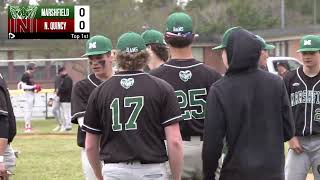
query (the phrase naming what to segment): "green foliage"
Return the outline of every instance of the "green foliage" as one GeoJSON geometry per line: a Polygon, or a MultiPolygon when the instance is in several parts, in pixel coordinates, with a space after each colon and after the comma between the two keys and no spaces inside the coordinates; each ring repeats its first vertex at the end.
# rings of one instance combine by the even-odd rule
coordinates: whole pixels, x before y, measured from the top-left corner
{"type": "Polygon", "coordinates": [[[210,2],[210,0],[193,0],[191,1],[187,4],[186,9],[188,11],[194,9],[198,9],[196,8],[203,9],[207,7],[207,6],[210,2]]]}
{"type": "MultiPolygon", "coordinates": [[[[195,32],[201,34],[221,34],[228,28],[234,26],[241,26],[250,30],[276,28],[280,27],[280,0],[194,0],[190,1],[184,9],[176,5],[176,0],[143,0],[143,3],[137,2],[133,0],[78,0],[79,4],[84,5],[90,5],[90,15],[91,35],[101,34],[109,37],[115,47],[118,37],[122,34],[129,31],[134,31],[139,33],[143,32],[146,28],[153,28],[158,30],[164,32],[167,16],[173,12],[184,11],[191,15],[193,19],[195,32]]],[[[313,0],[285,0],[286,4],[286,23],[287,27],[293,26],[304,25],[313,23],[313,0]]],[[[78,51],[82,52],[85,40],[63,40],[55,41],[49,40],[47,51],[52,53],[51,57],[76,57],[78,51]]],[[[318,23],[320,20],[320,0],[315,0],[317,3],[317,8],[319,12],[317,15],[318,23]]],[[[4,34],[3,29],[7,29],[2,25],[6,21],[2,21],[0,25],[0,33],[4,34]]],[[[42,0],[41,4],[54,3],[50,0],[42,0]]],[[[73,0],[65,0],[65,4],[73,4],[73,0]]]]}
{"type": "Polygon", "coordinates": [[[173,1],[167,0],[145,0],[139,5],[142,7],[143,11],[145,11],[151,13],[152,10],[157,9],[168,6],[169,3],[173,1]]]}
{"type": "Polygon", "coordinates": [[[316,3],[316,12],[317,10],[316,17],[318,23],[320,20],[320,1],[318,0],[309,0],[305,1],[297,0],[286,0],[285,3],[286,8],[289,12],[287,14],[287,18],[294,17],[295,24],[311,24],[315,22],[313,22],[314,10],[314,3],[316,3]]]}
{"type": "Polygon", "coordinates": [[[233,0],[226,1],[216,0],[211,1],[205,0],[194,0],[187,5],[186,9],[192,16],[194,20],[195,26],[195,31],[201,34],[205,34],[220,33],[224,32],[228,28],[234,26],[241,26],[248,29],[252,30],[257,29],[265,29],[277,27],[279,24],[279,18],[273,15],[270,7],[266,6],[261,9],[257,4],[258,2],[255,0],[241,0],[243,1],[233,0]]]}
{"type": "Polygon", "coordinates": [[[254,2],[251,0],[244,0],[240,1],[236,0],[231,0],[229,6],[228,11],[232,19],[235,26],[240,26],[244,27],[248,29],[266,29],[275,27],[277,25],[278,19],[277,17],[272,17],[272,14],[270,14],[265,10],[267,9],[258,9],[254,6],[254,2]]]}

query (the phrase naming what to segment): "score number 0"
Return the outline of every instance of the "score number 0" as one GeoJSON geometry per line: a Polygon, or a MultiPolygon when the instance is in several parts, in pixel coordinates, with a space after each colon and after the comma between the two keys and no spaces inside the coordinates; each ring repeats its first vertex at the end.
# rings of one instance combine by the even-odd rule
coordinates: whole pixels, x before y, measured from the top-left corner
{"type": "Polygon", "coordinates": [[[88,6],[82,6],[76,5],[74,8],[74,32],[77,33],[89,33],[90,31],[90,7],[88,6]]]}

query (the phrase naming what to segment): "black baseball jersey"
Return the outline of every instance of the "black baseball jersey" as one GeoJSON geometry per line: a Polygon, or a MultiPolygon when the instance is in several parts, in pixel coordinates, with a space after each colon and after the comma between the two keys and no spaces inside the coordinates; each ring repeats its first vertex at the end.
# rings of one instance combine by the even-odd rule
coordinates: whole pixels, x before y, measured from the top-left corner
{"type": "MultiPolygon", "coordinates": [[[[80,81],[75,84],[72,92],[71,101],[71,112],[72,116],[71,118],[71,122],[75,124],[78,124],[78,118],[83,117],[84,117],[88,103],[88,102],[91,92],[103,82],[97,78],[94,74],[91,74],[87,76],[87,78],[80,81]]],[[[77,138],[77,142],[78,146],[83,147],[85,147],[85,131],[80,128],[80,125],[78,128],[77,138]]]]}
{"type": "Polygon", "coordinates": [[[289,72],[284,79],[290,100],[294,117],[295,123],[296,132],[296,136],[304,136],[320,134],[320,73],[314,77],[309,77],[304,74],[302,66],[296,70],[289,72]]]}
{"type": "Polygon", "coordinates": [[[211,85],[219,79],[220,79],[221,75],[208,66],[194,59],[179,60],[173,59],[158,68],[149,73],[166,81],[173,86],[177,95],[180,107],[182,111],[184,121],[180,122],[180,127],[183,140],[189,140],[191,136],[201,136],[202,138],[205,114],[206,102],[207,95],[211,85]]]}
{"type": "Polygon", "coordinates": [[[21,81],[25,83],[27,85],[34,85],[35,83],[33,79],[33,75],[28,73],[29,72],[26,72],[22,75],[21,80],[21,81]]]}
{"type": "Polygon", "coordinates": [[[11,141],[12,143],[12,141],[16,134],[16,121],[13,110],[11,102],[10,95],[5,82],[0,73],[0,122],[0,138],[3,138],[8,139],[9,144],[11,141]]]}
{"type": "Polygon", "coordinates": [[[62,77],[61,75],[61,82],[58,88],[58,92],[57,94],[60,98],[60,102],[71,102],[71,97],[73,85],[73,82],[71,78],[67,75],[63,75],[62,77]]]}
{"type": "Polygon", "coordinates": [[[164,130],[165,127],[178,122],[182,120],[177,98],[172,87],[166,82],[160,79],[140,71],[124,71],[116,74],[102,84],[92,92],[85,115],[85,121],[83,127],[84,130],[90,133],[101,135],[100,148],[100,157],[104,162],[109,163],[135,161],[139,161],[143,163],[161,163],[168,160],[167,154],[164,142],[165,135],[164,130]]]}

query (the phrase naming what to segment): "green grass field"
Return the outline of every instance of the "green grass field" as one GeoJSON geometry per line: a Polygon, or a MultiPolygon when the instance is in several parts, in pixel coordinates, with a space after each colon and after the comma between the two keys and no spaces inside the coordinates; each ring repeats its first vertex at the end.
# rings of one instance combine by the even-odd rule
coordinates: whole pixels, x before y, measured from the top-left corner
{"type": "MultiPolygon", "coordinates": [[[[18,133],[12,144],[13,148],[19,152],[19,157],[17,160],[17,165],[13,176],[10,180],[79,180],[83,179],[80,156],[80,149],[76,144],[76,132],[77,128],[75,125],[71,133],[53,133],[52,130],[56,125],[54,120],[45,120],[41,121],[32,121],[34,132],[29,134],[23,133],[23,122],[18,120],[17,127],[18,133]]],[[[313,180],[313,176],[309,176],[307,180],[313,180]]]]}
{"type": "Polygon", "coordinates": [[[17,125],[18,133],[12,144],[13,148],[19,152],[19,157],[17,160],[17,165],[14,173],[15,175],[10,179],[17,180],[78,180],[83,179],[80,156],[80,148],[76,144],[76,126],[74,126],[72,132],[68,133],[52,133],[52,130],[56,125],[54,120],[45,120],[43,121],[32,121],[33,125],[34,133],[27,134],[23,133],[23,122],[19,121],[17,125]]]}

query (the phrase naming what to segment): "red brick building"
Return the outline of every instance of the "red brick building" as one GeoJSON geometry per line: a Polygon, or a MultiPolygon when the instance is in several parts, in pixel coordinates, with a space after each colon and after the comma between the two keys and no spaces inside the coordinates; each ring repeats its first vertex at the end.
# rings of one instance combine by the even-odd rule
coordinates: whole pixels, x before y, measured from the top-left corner
{"type": "MultiPolygon", "coordinates": [[[[320,25],[310,25],[312,26],[296,27],[295,28],[279,29],[260,30],[252,32],[262,37],[269,43],[275,45],[276,48],[270,52],[270,56],[286,56],[293,57],[300,60],[300,54],[296,52],[299,47],[299,42],[302,36],[310,34],[320,35],[320,25]]],[[[194,53],[195,57],[199,59],[204,61],[204,63],[209,65],[216,69],[218,72],[223,73],[225,72],[225,68],[222,62],[221,56],[221,52],[217,51],[214,52],[210,49],[220,43],[222,37],[221,35],[217,37],[200,35],[199,39],[194,44],[193,49],[194,47],[194,53]]]]}
{"type": "MultiPolygon", "coordinates": [[[[23,72],[25,71],[27,62],[1,62],[1,60],[20,59],[39,59],[56,58],[52,53],[45,53],[37,48],[41,47],[42,48],[52,41],[38,40],[6,40],[6,34],[2,34],[2,37],[0,34],[0,71],[1,73],[7,81],[11,89],[15,89],[17,84],[20,79],[23,72]],[[36,43],[37,47],[32,46],[36,43]]],[[[285,29],[283,30],[277,29],[258,31],[253,32],[261,36],[270,43],[276,46],[274,50],[270,52],[270,56],[291,56],[300,59],[300,55],[296,52],[299,46],[299,41],[302,36],[308,34],[316,34],[320,35],[320,26],[308,26],[306,27],[294,28],[285,29]]],[[[69,74],[75,82],[83,78],[88,70],[86,61],[68,61],[64,62],[60,61],[41,61],[37,62],[38,68],[35,78],[37,82],[41,84],[44,88],[52,88],[55,76],[59,67],[64,66],[67,68],[69,74]]],[[[193,53],[195,58],[211,66],[221,73],[226,71],[221,59],[221,55],[219,51],[214,52],[210,49],[220,43],[221,35],[217,36],[200,35],[199,37],[193,45],[193,53]]],[[[79,49],[72,57],[80,57],[83,50],[79,49]]]]}

